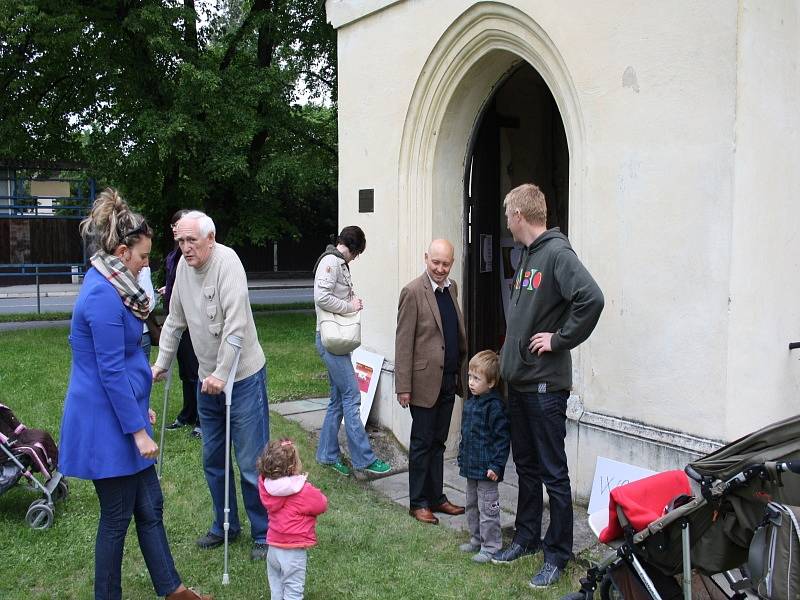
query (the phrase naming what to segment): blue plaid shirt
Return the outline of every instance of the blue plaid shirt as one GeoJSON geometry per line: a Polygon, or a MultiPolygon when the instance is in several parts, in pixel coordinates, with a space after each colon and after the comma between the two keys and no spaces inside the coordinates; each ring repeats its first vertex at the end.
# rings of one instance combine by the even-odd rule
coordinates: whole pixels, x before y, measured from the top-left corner
{"type": "Polygon", "coordinates": [[[462,416],[461,441],[459,446],[458,461],[461,476],[473,480],[488,480],[486,473],[490,469],[498,475],[498,481],[502,481],[510,447],[510,437],[509,424],[500,394],[493,389],[479,396],[470,396],[464,405],[462,416]]]}

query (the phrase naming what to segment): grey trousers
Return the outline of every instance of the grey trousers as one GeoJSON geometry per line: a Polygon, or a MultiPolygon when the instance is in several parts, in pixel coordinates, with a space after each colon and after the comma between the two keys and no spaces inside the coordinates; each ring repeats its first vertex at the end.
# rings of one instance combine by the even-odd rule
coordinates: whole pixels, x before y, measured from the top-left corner
{"type": "Polygon", "coordinates": [[[305,548],[288,549],[273,546],[269,546],[266,561],[267,575],[270,588],[271,600],[301,600],[304,596],[304,589],[306,576],[307,552],[305,548]]]}
{"type": "Polygon", "coordinates": [[[492,556],[501,548],[502,536],[500,521],[500,508],[498,483],[492,481],[467,479],[466,498],[466,516],[472,544],[481,547],[481,551],[492,556]]]}

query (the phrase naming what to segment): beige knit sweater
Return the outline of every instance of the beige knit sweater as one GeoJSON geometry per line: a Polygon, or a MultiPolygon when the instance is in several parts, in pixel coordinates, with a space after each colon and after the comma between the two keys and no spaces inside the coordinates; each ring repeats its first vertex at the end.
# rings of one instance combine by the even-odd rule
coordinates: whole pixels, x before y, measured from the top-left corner
{"type": "Polygon", "coordinates": [[[224,340],[233,334],[243,339],[240,358],[234,381],[239,381],[259,371],[265,364],[265,357],[258,339],[249,300],[246,275],[240,259],[232,249],[216,242],[207,264],[199,268],[190,267],[181,256],[178,265],[170,305],[170,311],[162,329],[158,357],[154,366],[166,370],[174,358],[182,332],[188,327],[199,364],[199,376],[201,380],[210,375],[227,382],[234,356],[234,348],[224,340]]]}

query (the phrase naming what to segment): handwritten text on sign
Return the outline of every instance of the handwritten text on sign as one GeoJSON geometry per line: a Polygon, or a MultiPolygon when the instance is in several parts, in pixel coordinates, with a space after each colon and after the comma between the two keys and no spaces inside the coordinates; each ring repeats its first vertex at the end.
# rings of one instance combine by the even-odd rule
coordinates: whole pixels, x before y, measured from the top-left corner
{"type": "Polygon", "coordinates": [[[656,472],[640,467],[598,456],[596,466],[588,510],[589,515],[601,509],[607,509],[611,490],[616,487],[651,475],[656,472]]]}

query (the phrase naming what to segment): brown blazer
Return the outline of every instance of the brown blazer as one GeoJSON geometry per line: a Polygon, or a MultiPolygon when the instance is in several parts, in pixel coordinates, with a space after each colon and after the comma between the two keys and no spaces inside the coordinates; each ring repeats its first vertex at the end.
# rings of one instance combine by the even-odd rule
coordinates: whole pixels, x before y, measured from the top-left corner
{"type": "MultiPolygon", "coordinates": [[[[395,393],[411,393],[411,405],[429,408],[435,404],[440,392],[444,362],[444,337],[439,309],[427,271],[407,284],[400,293],[395,346],[395,393]]],[[[449,289],[458,317],[459,343],[459,370],[457,380],[457,394],[463,397],[463,389],[461,368],[466,352],[466,339],[463,316],[457,298],[457,285],[452,280],[449,289]]]]}

